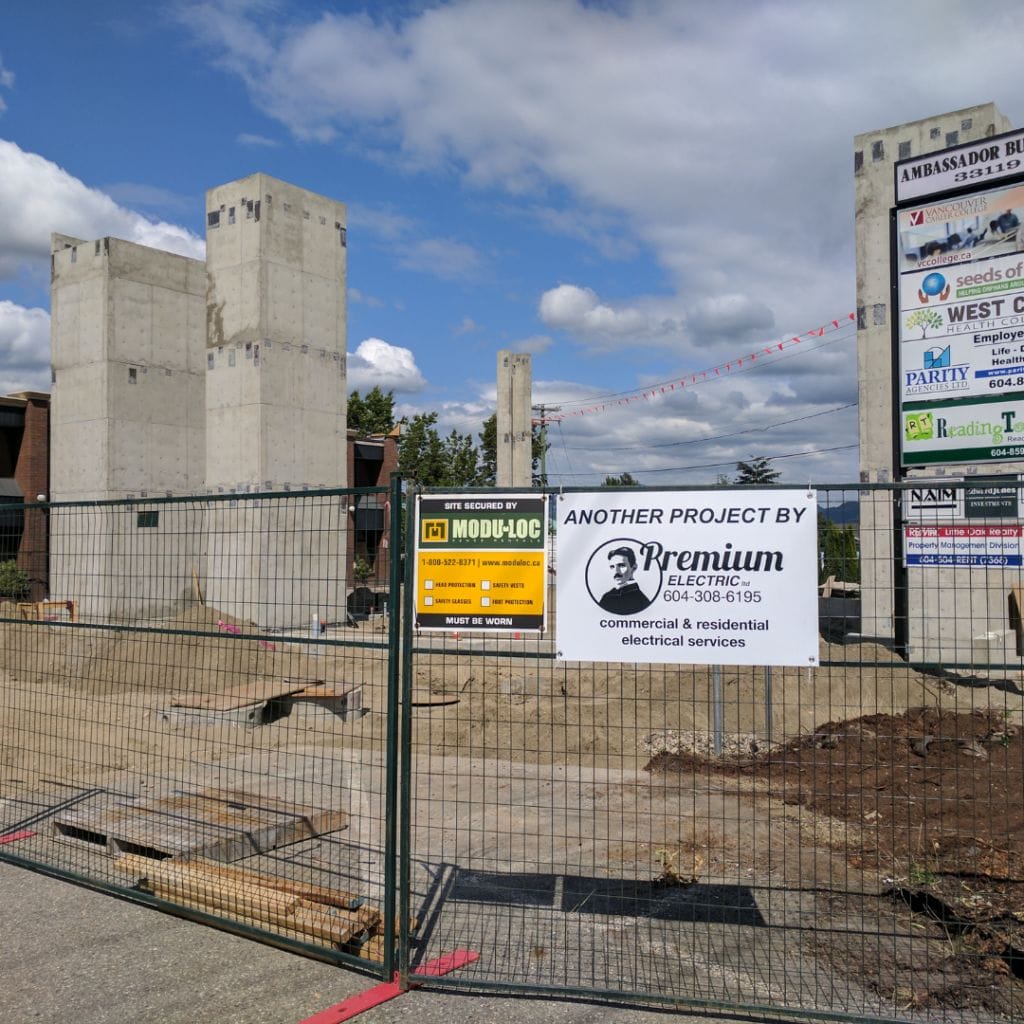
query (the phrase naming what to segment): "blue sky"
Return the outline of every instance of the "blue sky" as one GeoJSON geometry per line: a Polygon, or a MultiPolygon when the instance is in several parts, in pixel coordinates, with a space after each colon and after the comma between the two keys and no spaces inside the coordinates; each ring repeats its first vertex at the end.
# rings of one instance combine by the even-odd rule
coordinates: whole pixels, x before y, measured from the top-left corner
{"type": "Polygon", "coordinates": [[[561,406],[565,418],[550,425],[549,477],[553,483],[590,484],[626,470],[649,485],[712,482],[741,459],[776,456],[785,481],[857,479],[855,330],[844,319],[854,308],[852,149],[854,134],[992,100],[1017,124],[1024,123],[1024,71],[1017,59],[1001,59],[1020,15],[1016,2],[742,2],[495,0],[377,4],[232,0],[146,4],[113,0],[16,2],[0,12],[0,391],[47,389],[49,380],[48,245],[52,230],[90,239],[109,234],[201,257],[206,189],[260,170],[349,204],[349,387],[394,389],[400,412],[438,411],[442,428],[474,432],[493,410],[496,352],[504,348],[533,353],[534,403],[561,406]],[[778,353],[777,343],[839,319],[840,329],[778,353]],[[680,389],[698,371],[729,364],[730,371],[680,389]],[[777,356],[740,368],[735,360],[774,346],[777,356]]]}

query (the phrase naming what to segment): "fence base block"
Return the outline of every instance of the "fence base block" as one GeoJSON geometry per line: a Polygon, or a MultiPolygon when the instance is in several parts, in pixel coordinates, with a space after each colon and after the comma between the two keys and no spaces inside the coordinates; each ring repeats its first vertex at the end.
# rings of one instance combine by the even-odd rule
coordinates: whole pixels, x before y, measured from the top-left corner
{"type": "MultiPolygon", "coordinates": [[[[396,975],[392,982],[385,982],[348,998],[333,1006],[325,1009],[304,1020],[299,1024],[341,1024],[366,1011],[393,999],[402,994],[396,975]]],[[[415,968],[412,974],[422,976],[439,977],[479,959],[479,953],[467,950],[457,950],[415,968]]]]}

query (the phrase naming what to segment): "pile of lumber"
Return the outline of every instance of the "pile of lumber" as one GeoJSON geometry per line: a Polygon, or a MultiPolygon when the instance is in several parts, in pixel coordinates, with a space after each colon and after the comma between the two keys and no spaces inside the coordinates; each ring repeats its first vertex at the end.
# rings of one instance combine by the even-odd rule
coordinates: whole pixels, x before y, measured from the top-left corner
{"type": "Polygon", "coordinates": [[[324,945],[373,961],[383,962],[385,926],[382,909],[368,904],[359,895],[309,883],[261,874],[248,869],[199,858],[187,860],[156,859],[127,853],[116,859],[114,866],[134,879],[133,886],[162,900],[309,944],[324,945]]]}

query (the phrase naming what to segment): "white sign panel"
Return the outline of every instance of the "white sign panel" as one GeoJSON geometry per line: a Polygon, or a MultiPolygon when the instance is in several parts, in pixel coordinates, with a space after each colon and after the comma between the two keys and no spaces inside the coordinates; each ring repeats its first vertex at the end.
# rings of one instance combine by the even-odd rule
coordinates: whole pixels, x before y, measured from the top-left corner
{"type": "Polygon", "coordinates": [[[904,531],[904,565],[932,567],[952,566],[971,567],[1004,567],[1019,568],[1022,564],[1021,537],[1022,527],[1018,525],[997,526],[987,525],[976,526],[964,524],[944,526],[905,526],[904,531]]]}
{"type": "Polygon", "coordinates": [[[557,657],[562,660],[729,665],[817,665],[819,652],[817,592],[817,506],[815,493],[805,490],[734,492],[597,492],[559,495],[557,502],[557,657]]]}
{"type": "Polygon", "coordinates": [[[1024,399],[1024,231],[1024,184],[1012,185],[901,210],[897,214],[900,253],[899,372],[902,465],[911,466],[958,462],[987,463],[1020,459],[1023,438],[1016,408],[1024,399]]]}
{"type": "Polygon", "coordinates": [[[973,185],[981,185],[1020,173],[1024,166],[1024,132],[1017,131],[971,143],[939,153],[934,153],[899,162],[895,166],[896,199],[898,203],[928,195],[973,185]]]}
{"type": "Polygon", "coordinates": [[[902,492],[902,512],[904,520],[913,520],[928,522],[963,519],[964,511],[963,488],[959,479],[944,478],[940,480],[914,480],[914,486],[902,492]]]}

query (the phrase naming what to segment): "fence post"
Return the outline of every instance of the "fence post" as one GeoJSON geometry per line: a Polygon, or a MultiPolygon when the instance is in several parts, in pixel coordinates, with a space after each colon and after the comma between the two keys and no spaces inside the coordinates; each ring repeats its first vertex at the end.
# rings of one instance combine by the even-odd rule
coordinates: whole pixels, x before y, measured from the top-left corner
{"type": "Polygon", "coordinates": [[[391,477],[389,499],[390,511],[389,532],[390,540],[388,573],[389,589],[387,602],[388,618],[387,715],[386,730],[385,865],[384,915],[385,920],[383,977],[389,980],[394,977],[396,966],[396,953],[401,954],[401,941],[399,937],[399,951],[395,949],[395,923],[398,913],[405,914],[407,909],[395,908],[401,881],[400,855],[397,842],[399,827],[407,828],[405,817],[399,819],[399,786],[400,708],[401,626],[403,619],[401,612],[402,590],[401,477],[395,472],[391,477]]]}
{"type": "Polygon", "coordinates": [[[409,949],[411,828],[412,824],[411,801],[411,780],[413,645],[413,590],[411,585],[418,515],[418,507],[407,492],[403,500],[399,479],[392,505],[397,508],[402,500],[406,501],[405,530],[404,537],[399,526],[394,535],[402,537],[400,564],[402,584],[401,618],[400,769],[399,817],[399,863],[398,886],[399,908],[399,943],[397,972],[400,991],[407,991],[410,987],[410,953],[409,949]]]}
{"type": "Polygon", "coordinates": [[[720,756],[723,746],[723,705],[722,682],[722,670],[720,665],[713,665],[712,670],[713,693],[714,739],[714,753],[720,756]]]}

